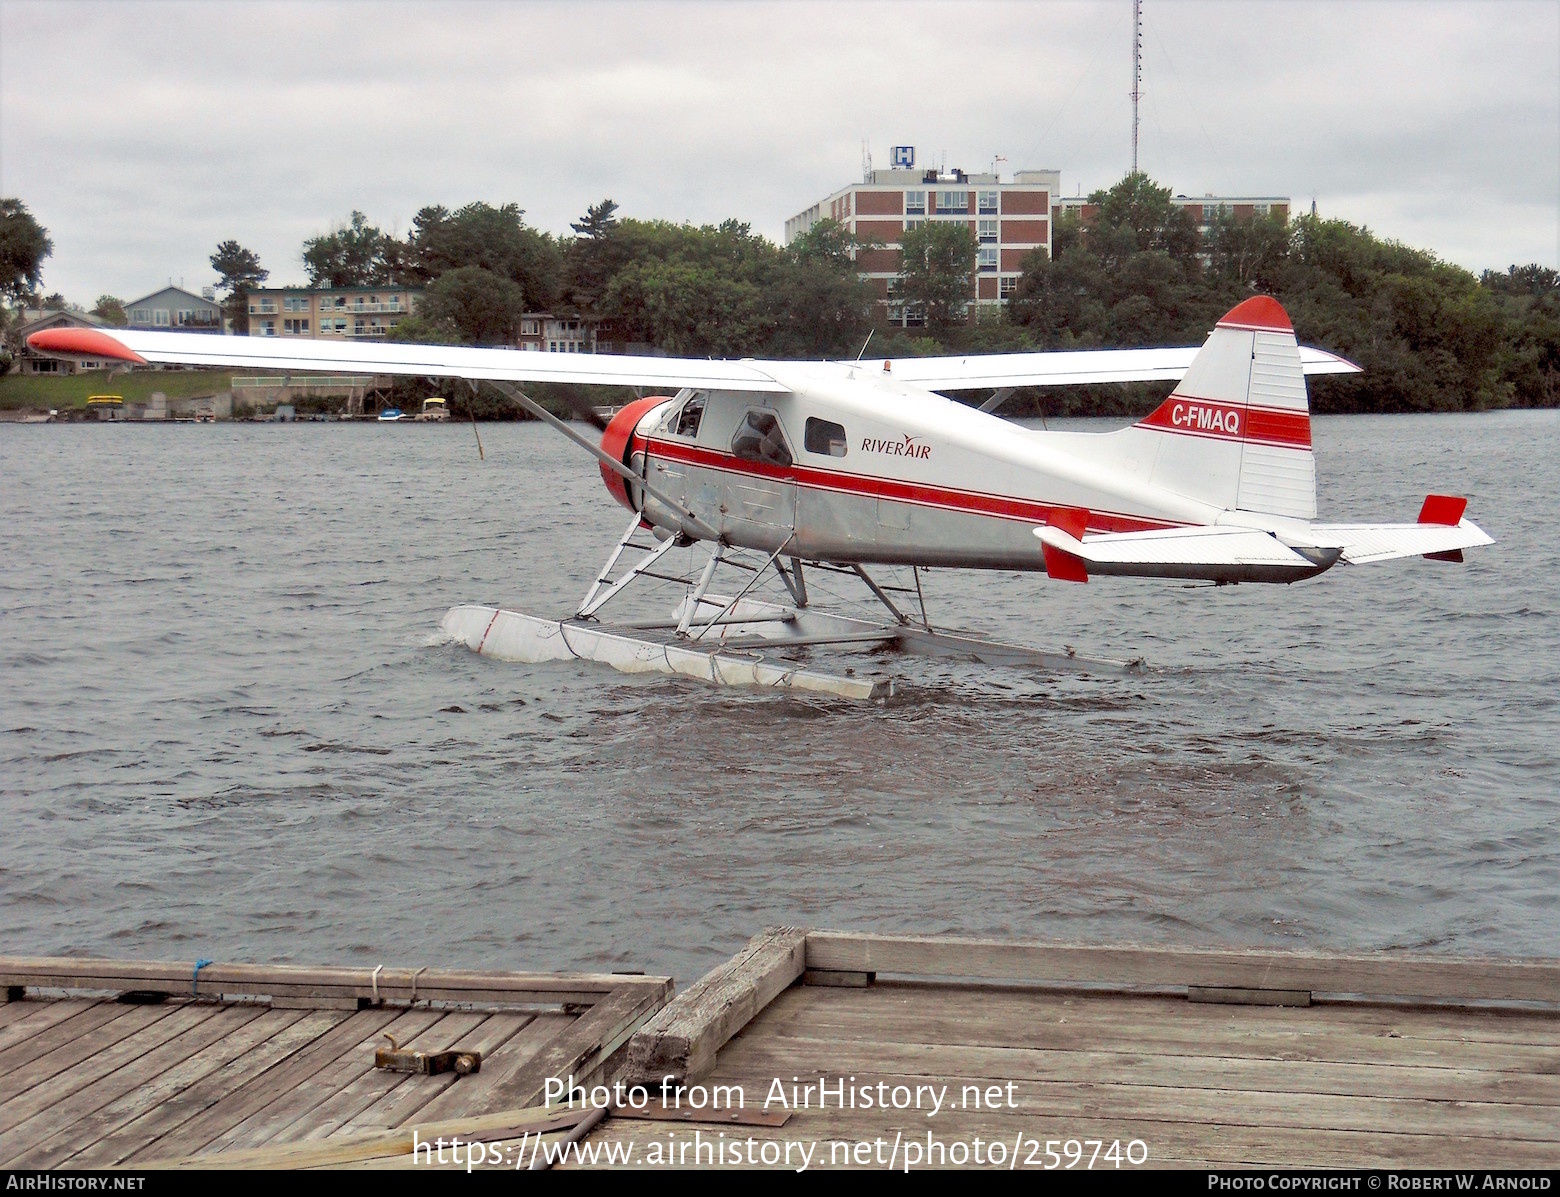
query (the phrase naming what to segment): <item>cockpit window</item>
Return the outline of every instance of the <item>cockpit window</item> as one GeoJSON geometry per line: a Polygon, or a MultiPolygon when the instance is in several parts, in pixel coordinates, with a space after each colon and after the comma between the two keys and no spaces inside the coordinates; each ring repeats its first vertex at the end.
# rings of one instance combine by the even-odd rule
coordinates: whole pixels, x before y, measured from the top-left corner
{"type": "Polygon", "coordinates": [[[813,417],[808,417],[804,427],[804,448],[811,453],[841,457],[845,456],[847,451],[847,437],[843,425],[813,417]]]}
{"type": "Polygon", "coordinates": [[[750,410],[746,414],[732,441],[731,452],[739,458],[784,467],[790,466],[793,460],[775,416],[769,412],[750,410]]]}
{"type": "Polygon", "coordinates": [[[675,416],[670,430],[674,435],[691,438],[697,437],[707,397],[703,392],[697,392],[684,404],[679,413],[675,416]]]}

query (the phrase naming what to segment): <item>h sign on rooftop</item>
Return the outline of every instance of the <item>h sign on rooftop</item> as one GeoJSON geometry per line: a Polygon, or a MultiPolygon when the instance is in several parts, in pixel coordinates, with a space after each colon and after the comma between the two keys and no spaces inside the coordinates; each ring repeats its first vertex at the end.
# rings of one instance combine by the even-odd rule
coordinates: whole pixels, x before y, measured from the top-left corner
{"type": "Polygon", "coordinates": [[[915,148],[911,146],[895,146],[892,150],[892,159],[894,168],[913,168],[915,164],[915,148]]]}

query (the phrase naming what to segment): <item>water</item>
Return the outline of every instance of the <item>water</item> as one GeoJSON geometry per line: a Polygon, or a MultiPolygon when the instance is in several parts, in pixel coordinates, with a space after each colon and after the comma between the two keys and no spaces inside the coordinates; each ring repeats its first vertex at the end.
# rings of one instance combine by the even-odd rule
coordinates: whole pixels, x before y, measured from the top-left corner
{"type": "Polygon", "coordinates": [[[0,953],[545,969],[643,968],[691,979],[767,924],[1027,938],[1560,956],[1560,764],[1557,486],[1560,413],[1317,419],[1323,514],[1329,519],[1412,519],[1426,489],[1470,495],[1470,513],[1501,542],[1458,567],[1416,560],[1337,570],[1297,587],[1196,588],[1111,578],[1076,587],[1032,575],[930,574],[932,619],[1042,646],[1149,659],[1148,674],[1084,679],[891,657],[856,662],[898,672],[907,693],[889,706],[728,691],[573,662],[530,667],[488,662],[435,636],[442,611],[461,602],[501,603],[541,614],[569,611],[625,522],[585,456],[539,425],[485,426],[480,462],[469,426],[0,426],[0,490],[5,507],[0,653],[0,953]]]}

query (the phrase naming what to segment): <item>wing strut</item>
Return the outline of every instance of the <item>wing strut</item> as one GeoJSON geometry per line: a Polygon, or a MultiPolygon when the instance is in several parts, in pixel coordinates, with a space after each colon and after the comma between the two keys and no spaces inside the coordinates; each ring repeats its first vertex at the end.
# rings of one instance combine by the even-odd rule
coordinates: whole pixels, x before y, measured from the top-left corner
{"type": "Polygon", "coordinates": [[[600,462],[633,485],[641,488],[667,507],[681,514],[685,531],[700,539],[719,541],[720,533],[701,519],[679,500],[674,498],[637,474],[622,462],[615,460],[600,448],[518,389],[505,381],[488,379],[486,381],[518,403],[524,410],[553,427],[597,458],[600,462]]]}

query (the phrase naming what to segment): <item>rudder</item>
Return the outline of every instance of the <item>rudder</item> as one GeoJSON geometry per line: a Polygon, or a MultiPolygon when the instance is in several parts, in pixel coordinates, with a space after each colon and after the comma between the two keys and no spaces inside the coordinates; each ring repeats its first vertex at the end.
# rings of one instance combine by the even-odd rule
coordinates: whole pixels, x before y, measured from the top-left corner
{"type": "Polygon", "coordinates": [[[1314,460],[1304,373],[1293,328],[1283,307],[1269,296],[1257,296],[1240,303],[1221,319],[1170,396],[1152,413],[1133,427],[1133,433],[1151,435],[1157,442],[1149,478],[1154,484],[1225,508],[1308,519],[1316,516],[1314,460]]]}

